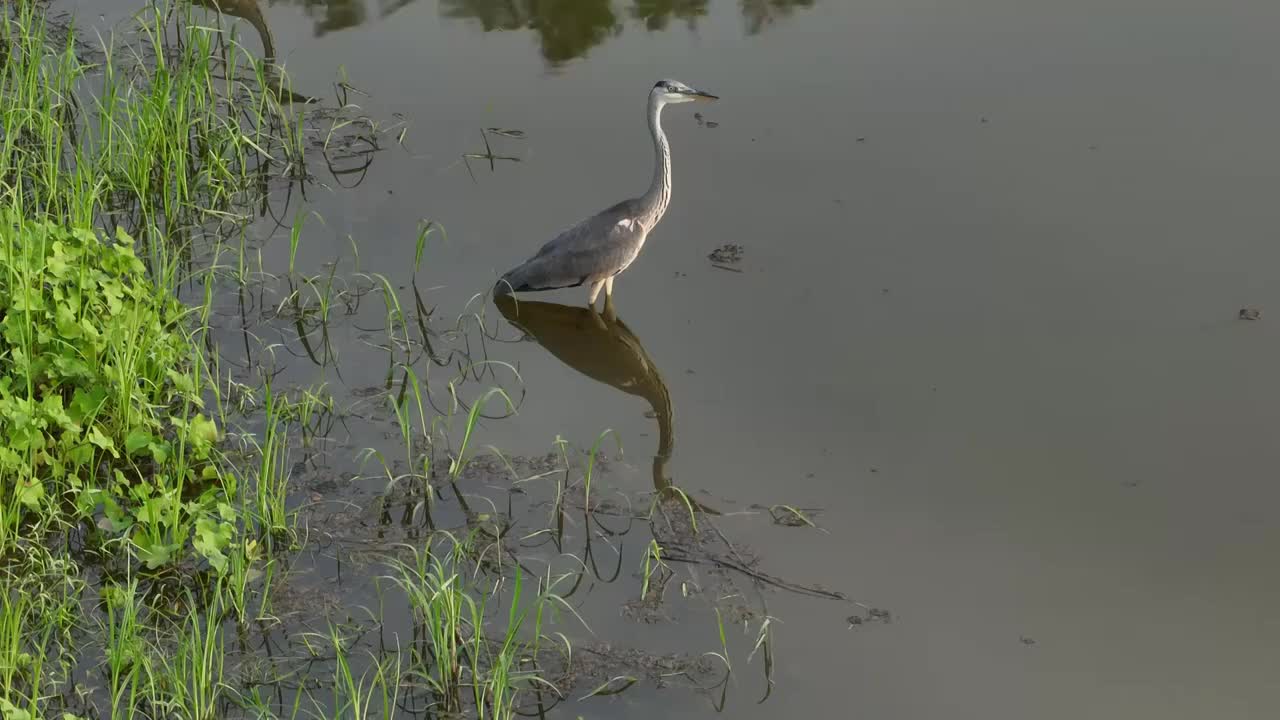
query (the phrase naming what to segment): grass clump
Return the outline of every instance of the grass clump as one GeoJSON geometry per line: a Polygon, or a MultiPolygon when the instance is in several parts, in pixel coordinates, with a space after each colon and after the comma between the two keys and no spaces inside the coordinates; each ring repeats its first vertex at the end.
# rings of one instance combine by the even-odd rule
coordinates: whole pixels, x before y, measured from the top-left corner
{"type": "Polygon", "coordinates": [[[467,571],[474,538],[469,536],[461,540],[442,532],[423,550],[411,548],[412,562],[398,563],[395,581],[408,599],[414,626],[415,643],[411,646],[409,681],[428,692],[429,706],[437,712],[455,715],[472,715],[479,719],[510,720],[516,716],[521,694],[539,687],[553,691],[537,666],[544,616],[549,604],[564,601],[550,591],[555,582],[539,583],[541,591],[526,598],[525,576],[516,565],[506,612],[490,620],[491,604],[500,605],[502,577],[491,587],[477,585],[467,571]],[[497,625],[501,632],[491,636],[488,626],[497,625]]]}
{"type": "Polygon", "coordinates": [[[75,637],[73,631],[79,612],[84,586],[75,564],[36,545],[31,548],[20,567],[8,565],[0,569],[0,603],[0,718],[41,717],[40,708],[65,685],[75,660],[75,637]]]}
{"type": "Polygon", "coordinates": [[[190,3],[155,0],[136,15],[137,27],[123,45],[114,37],[97,52],[83,51],[70,33],[65,41],[56,40],[41,3],[0,6],[0,141],[0,199],[28,218],[45,217],[80,228],[96,225],[109,233],[124,225],[140,242],[179,245],[203,234],[209,224],[232,227],[247,222],[261,181],[270,176],[303,176],[301,130],[273,96],[259,85],[261,71],[245,73],[248,62],[234,51],[218,62],[218,29],[203,26],[192,17],[190,3]],[[176,13],[183,28],[181,42],[172,42],[164,23],[176,13]]]}

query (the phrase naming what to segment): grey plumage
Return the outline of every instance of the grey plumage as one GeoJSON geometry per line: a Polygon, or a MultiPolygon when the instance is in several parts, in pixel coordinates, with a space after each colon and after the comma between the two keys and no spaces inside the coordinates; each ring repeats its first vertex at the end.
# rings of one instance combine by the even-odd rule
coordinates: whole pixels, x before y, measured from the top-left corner
{"type": "Polygon", "coordinates": [[[585,285],[589,286],[589,304],[594,304],[601,288],[606,291],[606,301],[612,296],[613,278],[627,268],[638,256],[650,232],[665,213],[671,197],[671,157],[669,144],[661,127],[661,113],[665,105],[700,100],[713,100],[717,97],[672,80],[657,82],[649,95],[647,115],[655,149],[655,165],[653,181],[648,191],[640,197],[622,201],[572,226],[547,243],[529,260],[504,274],[495,286],[495,294],[547,290],[585,285]]]}
{"type": "Polygon", "coordinates": [[[581,286],[620,272],[636,258],[647,234],[638,223],[633,222],[640,210],[638,198],[621,202],[567,229],[545,245],[529,260],[505,274],[499,282],[498,291],[527,292],[581,286]]]}

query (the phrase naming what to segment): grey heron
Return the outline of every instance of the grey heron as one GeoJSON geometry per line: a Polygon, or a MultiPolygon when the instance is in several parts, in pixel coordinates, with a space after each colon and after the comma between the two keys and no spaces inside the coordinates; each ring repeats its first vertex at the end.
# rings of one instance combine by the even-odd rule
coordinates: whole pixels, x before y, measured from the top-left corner
{"type": "Polygon", "coordinates": [[[675,80],[662,80],[655,84],[648,96],[647,116],[656,156],[653,179],[648,191],[639,197],[622,201],[572,226],[547,243],[530,259],[503,275],[494,288],[495,295],[519,292],[547,290],[587,285],[589,305],[594,306],[601,289],[605,290],[606,304],[612,299],[614,277],[625,270],[638,256],[648,235],[665,213],[672,195],[672,175],[670,146],[661,125],[661,115],[665,105],[699,101],[717,100],[715,96],[675,80]]]}

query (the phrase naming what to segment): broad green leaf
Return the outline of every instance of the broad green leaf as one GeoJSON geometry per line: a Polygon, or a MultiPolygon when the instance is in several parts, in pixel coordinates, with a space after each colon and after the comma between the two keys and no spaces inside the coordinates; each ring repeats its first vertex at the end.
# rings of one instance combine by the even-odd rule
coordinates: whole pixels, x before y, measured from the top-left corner
{"type": "Polygon", "coordinates": [[[149,432],[143,429],[134,429],[129,432],[125,440],[126,453],[132,455],[142,448],[150,446],[155,440],[154,436],[149,432]]]}
{"type": "Polygon", "coordinates": [[[40,502],[46,493],[42,481],[36,479],[32,479],[18,482],[18,498],[21,503],[31,509],[39,509],[40,502]]]}
{"type": "Polygon", "coordinates": [[[159,524],[167,524],[170,520],[170,514],[173,508],[172,503],[172,498],[168,496],[160,496],[147,499],[135,513],[136,521],[150,525],[159,524]]]}
{"type": "Polygon", "coordinates": [[[207,418],[203,415],[195,415],[191,420],[189,427],[190,437],[196,442],[205,446],[211,446],[217,442],[219,438],[219,432],[216,423],[212,420],[207,418]]]}
{"type": "Polygon", "coordinates": [[[197,551],[202,554],[219,573],[225,572],[227,559],[223,551],[230,543],[234,529],[230,523],[222,522],[210,517],[202,517],[197,520],[195,536],[193,540],[193,545],[197,551]]]}
{"type": "Polygon", "coordinates": [[[103,503],[104,518],[108,523],[111,530],[115,532],[122,532],[128,529],[133,523],[132,518],[109,496],[104,496],[103,503]]]}
{"type": "Polygon", "coordinates": [[[107,391],[104,386],[99,385],[91,388],[76,387],[69,408],[69,414],[75,422],[81,422],[86,418],[97,413],[106,398],[107,391]]]}
{"type": "Polygon", "coordinates": [[[115,448],[114,442],[100,431],[95,425],[89,429],[86,439],[91,443],[102,449],[107,451],[114,457],[118,458],[119,455],[115,448]]]}
{"type": "Polygon", "coordinates": [[[78,321],[73,311],[65,305],[60,305],[56,311],[56,322],[58,331],[61,336],[66,339],[76,339],[80,338],[82,334],[82,330],[78,321]]]}
{"type": "Polygon", "coordinates": [[[149,447],[152,457],[159,463],[163,464],[167,462],[172,450],[170,443],[163,441],[158,441],[150,444],[149,447]]]}
{"type": "Polygon", "coordinates": [[[178,549],[178,544],[168,544],[146,540],[139,542],[135,540],[134,544],[137,550],[139,558],[146,564],[149,569],[156,569],[169,563],[178,549]]]}
{"type": "Polygon", "coordinates": [[[6,699],[0,699],[0,717],[4,720],[32,720],[32,716],[29,711],[19,708],[6,699]]]}
{"type": "Polygon", "coordinates": [[[194,385],[190,377],[183,373],[170,369],[166,373],[171,382],[173,383],[176,390],[181,393],[188,394],[194,393],[194,385]]]}

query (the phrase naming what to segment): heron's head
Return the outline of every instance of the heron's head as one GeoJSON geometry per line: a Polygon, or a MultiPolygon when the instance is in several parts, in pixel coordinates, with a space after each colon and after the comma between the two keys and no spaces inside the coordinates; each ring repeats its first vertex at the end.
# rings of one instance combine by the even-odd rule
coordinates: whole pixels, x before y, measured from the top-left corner
{"type": "Polygon", "coordinates": [[[718,97],[704,91],[696,89],[684,83],[674,80],[662,80],[657,82],[651,92],[651,96],[658,101],[671,104],[698,101],[715,101],[718,97]]]}

